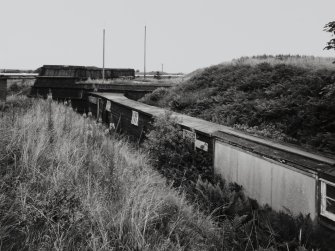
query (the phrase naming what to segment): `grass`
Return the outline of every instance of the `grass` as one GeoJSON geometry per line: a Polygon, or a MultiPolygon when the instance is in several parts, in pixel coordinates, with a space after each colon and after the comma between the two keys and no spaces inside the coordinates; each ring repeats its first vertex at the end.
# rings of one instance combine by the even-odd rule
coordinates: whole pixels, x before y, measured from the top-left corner
{"type": "Polygon", "coordinates": [[[333,58],[318,58],[314,57],[282,55],[283,56],[261,56],[250,58],[242,58],[229,63],[212,66],[195,72],[186,77],[187,80],[169,89],[158,89],[142,98],[140,101],[149,104],[228,126],[259,136],[269,138],[278,141],[299,145],[313,151],[323,152],[323,154],[334,155],[335,151],[335,126],[334,122],[335,106],[335,86],[334,82],[335,64],[332,64],[333,58]]]}
{"type": "Polygon", "coordinates": [[[234,183],[229,183],[213,173],[212,156],[206,152],[195,150],[190,140],[183,137],[182,129],[178,123],[178,119],[172,118],[169,112],[161,116],[156,117],[151,129],[143,146],[150,155],[152,166],[162,174],[175,187],[185,192],[187,199],[197,205],[206,215],[210,215],[221,227],[224,232],[222,238],[230,239],[230,248],[237,250],[253,250],[260,247],[270,247],[276,249],[294,250],[299,247],[307,246],[309,250],[319,248],[323,250],[333,250],[335,239],[333,232],[320,226],[315,226],[308,215],[294,215],[284,208],[284,212],[277,212],[265,205],[260,205],[255,201],[246,197],[242,187],[234,183]]]}
{"type": "MultiPolygon", "coordinates": [[[[335,58],[331,57],[306,56],[304,55],[267,55],[263,54],[265,55],[260,55],[248,57],[248,56],[243,57],[231,60],[231,61],[224,62],[218,65],[225,66],[234,65],[232,66],[245,65],[254,66],[261,63],[267,63],[273,66],[280,64],[284,64],[311,69],[317,70],[318,69],[326,69],[331,70],[335,68],[334,62],[335,58]]],[[[188,80],[193,77],[202,73],[206,68],[201,68],[185,75],[184,80],[188,80]]]]}
{"type": "Polygon", "coordinates": [[[53,102],[22,99],[22,103],[9,100],[11,109],[1,113],[0,132],[0,173],[0,245],[2,250],[75,250],[79,249],[92,250],[205,250],[215,243],[220,243],[218,227],[209,217],[204,215],[186,201],[184,195],[166,185],[166,180],[148,166],[146,154],[132,148],[126,141],[115,136],[106,136],[105,128],[91,120],[77,114],[70,108],[53,102]]]}
{"type": "MultiPolygon", "coordinates": [[[[218,210],[217,206],[226,211],[230,202],[217,203],[217,201],[231,197],[227,187],[217,187],[205,182],[197,182],[197,188],[205,199],[191,203],[187,200],[182,188],[175,187],[150,166],[151,161],[146,153],[133,147],[129,142],[110,132],[102,125],[88,117],[77,114],[70,107],[47,100],[36,100],[12,96],[0,112],[0,250],[275,250],[274,246],[280,249],[290,246],[294,249],[299,236],[297,220],[281,214],[272,216],[273,212],[263,215],[256,212],[251,216],[233,214],[229,217],[215,214],[218,210]],[[271,219],[280,220],[278,225],[285,224],[289,237],[285,237],[269,224],[271,219]],[[205,212],[201,203],[210,204],[211,209],[205,212]],[[262,218],[267,224],[259,227],[257,218],[262,218]],[[275,240],[275,236],[283,237],[280,243],[275,240]],[[215,220],[219,217],[224,219],[219,222],[215,220]],[[292,238],[292,243],[286,242],[292,238]]],[[[308,235],[301,244],[299,250],[304,250],[305,240],[308,241],[308,235]]],[[[303,230],[303,237],[309,232],[303,230]]]]}
{"type": "Polygon", "coordinates": [[[274,55],[276,56],[268,55],[258,55],[260,56],[246,57],[240,57],[242,58],[232,60],[231,64],[236,65],[241,65],[241,64],[254,66],[261,63],[267,63],[271,65],[285,64],[304,68],[317,70],[318,69],[323,69],[334,70],[335,68],[334,61],[334,57],[319,57],[315,56],[293,55],[274,55]]]}

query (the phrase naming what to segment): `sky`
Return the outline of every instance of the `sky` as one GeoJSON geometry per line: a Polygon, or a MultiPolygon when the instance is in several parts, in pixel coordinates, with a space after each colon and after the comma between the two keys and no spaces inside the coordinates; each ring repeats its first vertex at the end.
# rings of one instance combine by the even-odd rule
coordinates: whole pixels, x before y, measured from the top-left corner
{"type": "Polygon", "coordinates": [[[102,39],[103,29],[106,30],[105,66],[112,68],[132,68],[143,71],[144,59],[144,26],[147,26],[147,71],[161,70],[162,64],[165,72],[180,72],[187,73],[197,69],[224,62],[243,56],[270,54],[298,54],[330,57],[335,55],[335,51],[327,51],[323,50],[327,42],[332,38],[330,33],[323,31],[324,24],[335,20],[335,0],[164,0],[0,0],[0,68],[35,69],[45,64],[80,65],[102,67],[102,39]]]}

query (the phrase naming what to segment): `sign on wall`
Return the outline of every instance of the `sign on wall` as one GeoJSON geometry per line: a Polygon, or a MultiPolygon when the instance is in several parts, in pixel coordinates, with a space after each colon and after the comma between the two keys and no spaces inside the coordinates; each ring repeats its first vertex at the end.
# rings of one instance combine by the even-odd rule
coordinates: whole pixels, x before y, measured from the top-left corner
{"type": "Polygon", "coordinates": [[[132,115],[131,124],[138,126],[138,123],[139,115],[137,111],[132,111],[132,115]]]}
{"type": "Polygon", "coordinates": [[[88,99],[90,103],[97,104],[97,99],[95,97],[91,96],[89,96],[88,99]]]}
{"type": "Polygon", "coordinates": [[[201,141],[197,139],[195,141],[195,147],[203,150],[204,151],[208,151],[208,143],[201,141]]]}
{"type": "Polygon", "coordinates": [[[115,124],[114,123],[110,123],[109,126],[110,131],[111,130],[115,130],[115,124]]]}
{"type": "Polygon", "coordinates": [[[111,112],[111,102],[108,100],[107,99],[106,106],[106,110],[110,112],[111,112]]]}

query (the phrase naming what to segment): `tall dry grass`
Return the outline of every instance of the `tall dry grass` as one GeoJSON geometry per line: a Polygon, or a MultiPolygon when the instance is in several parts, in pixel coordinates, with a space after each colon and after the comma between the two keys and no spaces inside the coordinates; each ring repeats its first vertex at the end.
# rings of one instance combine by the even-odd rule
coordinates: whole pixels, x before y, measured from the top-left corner
{"type": "MultiPolygon", "coordinates": [[[[246,56],[242,57],[228,61],[223,62],[217,65],[219,66],[234,65],[246,65],[255,66],[262,63],[267,63],[271,65],[285,64],[315,70],[319,70],[326,69],[331,70],[335,69],[335,64],[333,63],[335,59],[334,57],[321,57],[317,56],[297,55],[292,55],[288,54],[286,55],[270,55],[246,56]]],[[[195,76],[202,74],[207,68],[200,68],[184,76],[185,81],[190,79],[195,76]]]]}
{"type": "Polygon", "coordinates": [[[254,66],[261,63],[267,63],[271,65],[284,64],[296,66],[314,70],[327,69],[331,70],[335,69],[335,65],[333,63],[335,58],[329,57],[308,56],[304,55],[274,55],[276,56],[268,55],[262,55],[258,56],[248,57],[243,57],[235,59],[228,63],[225,64],[231,64],[235,65],[244,64],[254,66]]]}
{"type": "Polygon", "coordinates": [[[71,108],[49,101],[36,100],[30,101],[31,105],[28,109],[23,101],[0,115],[0,249],[5,250],[175,250],[197,250],[220,249],[230,244],[220,239],[222,232],[212,220],[187,203],[183,194],[166,185],[166,181],[148,166],[147,157],[144,153],[134,149],[125,141],[107,133],[104,127],[90,119],[75,113],[71,108]]]}

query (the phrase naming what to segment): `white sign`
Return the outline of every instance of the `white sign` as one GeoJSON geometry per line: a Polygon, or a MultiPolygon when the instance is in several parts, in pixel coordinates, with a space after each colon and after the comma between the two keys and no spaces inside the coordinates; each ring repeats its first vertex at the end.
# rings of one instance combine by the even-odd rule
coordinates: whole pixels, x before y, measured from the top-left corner
{"type": "Polygon", "coordinates": [[[203,150],[207,152],[208,150],[208,143],[201,141],[196,139],[195,142],[195,147],[203,150]]]}
{"type": "Polygon", "coordinates": [[[95,97],[91,96],[88,97],[90,103],[97,104],[97,99],[95,97]]]}
{"type": "Polygon", "coordinates": [[[138,123],[139,115],[137,111],[132,111],[132,115],[131,124],[138,126],[138,123]]]}
{"type": "Polygon", "coordinates": [[[187,138],[191,140],[193,143],[196,139],[196,133],[192,131],[184,129],[183,130],[183,137],[184,139],[187,138]]]}
{"type": "Polygon", "coordinates": [[[111,112],[111,103],[108,99],[106,105],[106,110],[111,112]]]}

